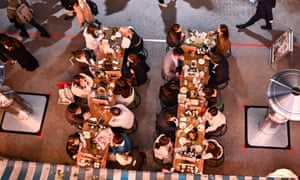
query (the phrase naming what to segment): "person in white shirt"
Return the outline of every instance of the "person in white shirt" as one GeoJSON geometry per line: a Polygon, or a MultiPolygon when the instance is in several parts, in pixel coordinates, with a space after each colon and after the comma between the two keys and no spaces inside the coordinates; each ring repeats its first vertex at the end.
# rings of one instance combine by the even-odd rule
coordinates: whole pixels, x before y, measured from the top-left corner
{"type": "Polygon", "coordinates": [[[125,106],[129,106],[134,100],[135,96],[135,92],[134,88],[129,85],[124,78],[120,78],[116,81],[115,85],[116,83],[114,90],[114,94],[116,99],[116,103],[124,104],[125,106]]]}
{"type": "Polygon", "coordinates": [[[75,75],[73,78],[72,84],[71,86],[71,90],[74,95],[81,98],[87,98],[91,91],[94,84],[93,78],[83,73],[82,73],[75,75]]]}
{"type": "Polygon", "coordinates": [[[112,117],[110,121],[109,120],[109,124],[111,127],[127,129],[131,129],[134,125],[135,117],[132,111],[125,106],[126,105],[120,104],[116,104],[110,108],[110,112],[112,115],[112,117]]]}
{"type": "Polygon", "coordinates": [[[209,137],[211,132],[212,133],[213,133],[220,130],[224,124],[225,126],[226,124],[226,118],[224,114],[215,107],[212,107],[208,109],[205,114],[204,117],[207,122],[206,135],[206,137],[209,137]]]}
{"type": "Polygon", "coordinates": [[[178,47],[169,50],[164,57],[162,67],[162,78],[167,81],[172,79],[178,77],[181,71],[184,58],[184,52],[182,48],[178,47]]]}
{"type": "Polygon", "coordinates": [[[99,43],[100,41],[103,37],[102,31],[100,30],[99,26],[94,23],[92,24],[88,24],[84,29],[83,34],[85,41],[86,48],[91,49],[95,51],[99,50],[99,43]]]}
{"type": "Polygon", "coordinates": [[[170,137],[169,137],[164,134],[162,134],[158,136],[154,142],[153,146],[154,158],[161,162],[163,164],[168,164],[172,163],[174,149],[170,137]]]}

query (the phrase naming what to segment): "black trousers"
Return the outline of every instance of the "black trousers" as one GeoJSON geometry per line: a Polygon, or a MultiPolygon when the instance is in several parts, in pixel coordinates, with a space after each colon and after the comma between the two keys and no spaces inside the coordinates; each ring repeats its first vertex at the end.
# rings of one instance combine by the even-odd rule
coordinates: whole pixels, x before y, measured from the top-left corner
{"type": "MultiPolygon", "coordinates": [[[[29,35],[26,28],[25,24],[17,22],[17,21],[15,18],[13,21],[16,28],[20,29],[21,33],[19,34],[23,37],[29,37],[29,35]]],[[[43,28],[38,22],[37,23],[33,17],[28,23],[35,27],[42,35],[47,35],[48,33],[45,28],[43,28]]]]}

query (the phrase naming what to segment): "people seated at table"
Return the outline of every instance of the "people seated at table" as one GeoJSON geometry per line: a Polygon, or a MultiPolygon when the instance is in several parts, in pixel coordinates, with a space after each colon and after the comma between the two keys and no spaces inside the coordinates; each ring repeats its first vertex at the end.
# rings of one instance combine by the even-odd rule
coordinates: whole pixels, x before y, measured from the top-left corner
{"type": "Polygon", "coordinates": [[[122,76],[128,80],[129,83],[130,81],[132,85],[139,86],[145,84],[148,79],[147,74],[147,73],[150,69],[150,68],[146,63],[146,58],[144,55],[135,53],[129,53],[127,59],[128,60],[124,60],[122,70],[122,76]]]}
{"type": "Polygon", "coordinates": [[[93,86],[94,86],[94,82],[92,78],[92,77],[89,76],[83,73],[79,73],[73,77],[73,80],[71,86],[71,90],[74,95],[75,101],[87,102],[87,98],[91,91],[93,86]]]}
{"type": "Polygon", "coordinates": [[[135,116],[133,112],[124,105],[122,104],[117,104],[113,106],[112,106],[109,111],[112,115],[112,116],[109,122],[109,126],[111,127],[114,132],[123,132],[122,129],[128,130],[134,127],[135,116]]]}
{"type": "Polygon", "coordinates": [[[83,138],[81,133],[77,132],[75,133],[70,135],[67,140],[66,149],[68,155],[74,160],[78,159],[77,158],[77,155],[81,148],[85,148],[87,144],[86,143],[85,139],[83,138]]]}
{"type": "Polygon", "coordinates": [[[179,84],[179,80],[177,79],[172,79],[160,87],[159,92],[159,96],[160,102],[162,107],[165,108],[177,107],[178,103],[179,84]]]}
{"type": "Polygon", "coordinates": [[[210,61],[209,70],[210,78],[208,84],[212,86],[217,86],[226,82],[229,81],[229,65],[227,60],[225,56],[221,54],[211,54],[210,57],[210,61]]]}
{"type": "Polygon", "coordinates": [[[162,73],[162,78],[167,81],[172,79],[174,78],[178,78],[181,72],[184,58],[184,52],[182,48],[178,47],[169,50],[164,57],[162,66],[162,70],[161,75],[162,73]]]}
{"type": "Polygon", "coordinates": [[[90,49],[84,48],[82,49],[76,50],[71,52],[72,56],[72,57],[70,60],[71,63],[75,68],[78,73],[83,73],[92,77],[93,76],[92,67],[95,64],[96,58],[94,51],[90,49]]]}
{"type": "Polygon", "coordinates": [[[124,104],[125,106],[129,106],[134,100],[135,97],[134,92],[135,91],[133,87],[129,85],[127,81],[123,78],[121,76],[115,83],[115,87],[113,92],[115,96],[116,102],[116,103],[120,104],[124,104]]]}
{"type": "Polygon", "coordinates": [[[132,26],[121,26],[118,31],[121,35],[123,37],[122,42],[123,48],[126,48],[126,52],[125,53],[126,55],[130,52],[138,53],[142,51],[144,47],[143,40],[143,38],[137,33],[136,32],[132,26]]]}
{"type": "Polygon", "coordinates": [[[185,39],[185,34],[183,30],[181,28],[179,24],[173,24],[169,30],[167,34],[167,43],[168,47],[174,48],[175,47],[179,47],[184,43],[185,39]]]}
{"type": "Polygon", "coordinates": [[[204,147],[204,150],[202,154],[202,159],[206,160],[209,159],[218,159],[222,157],[223,155],[223,148],[217,140],[213,139],[204,139],[202,143],[204,147]]]}
{"type": "Polygon", "coordinates": [[[209,86],[205,86],[202,90],[202,91],[204,94],[204,96],[207,101],[207,108],[213,107],[217,107],[222,113],[224,109],[224,101],[221,95],[221,91],[216,88],[209,86]]]}
{"type": "Polygon", "coordinates": [[[111,145],[110,146],[111,151],[115,156],[118,153],[128,153],[130,152],[132,147],[131,148],[131,143],[129,138],[127,134],[123,133],[114,133],[114,134],[111,145]]]}
{"type": "Polygon", "coordinates": [[[205,137],[208,138],[212,135],[216,133],[217,132],[221,131],[224,125],[225,127],[226,123],[226,118],[224,114],[215,107],[211,107],[210,109],[209,107],[205,113],[203,118],[206,120],[206,124],[205,137]]]}
{"type": "Polygon", "coordinates": [[[170,164],[172,163],[174,150],[173,144],[171,140],[171,138],[164,134],[160,134],[155,140],[153,146],[154,160],[155,160],[162,164],[170,164]]]}
{"type": "Polygon", "coordinates": [[[86,120],[90,118],[91,116],[91,114],[88,106],[80,105],[76,103],[72,103],[68,105],[65,111],[65,117],[69,123],[79,129],[82,129],[84,120],[86,120]]]}
{"type": "Polygon", "coordinates": [[[156,129],[158,134],[165,134],[170,137],[173,142],[175,139],[176,125],[178,122],[177,117],[176,119],[177,113],[177,108],[170,109],[168,108],[164,108],[166,109],[162,109],[160,113],[156,116],[156,129]]]}
{"type": "Polygon", "coordinates": [[[229,33],[228,26],[224,24],[220,24],[217,29],[216,31],[210,31],[209,34],[214,35],[216,35],[216,46],[211,50],[215,53],[219,53],[225,55],[231,50],[231,42],[229,38],[229,33]]]}
{"type": "Polygon", "coordinates": [[[142,169],[146,164],[146,154],[137,147],[133,147],[131,151],[128,153],[117,153],[115,156],[116,161],[108,161],[107,164],[106,168],[117,169],[136,170],[142,170],[142,169]]]}
{"type": "Polygon", "coordinates": [[[103,37],[102,33],[98,24],[94,23],[91,23],[86,25],[83,31],[83,34],[85,42],[85,47],[89,49],[94,50],[96,53],[99,49],[99,43],[100,41],[103,37]]]}

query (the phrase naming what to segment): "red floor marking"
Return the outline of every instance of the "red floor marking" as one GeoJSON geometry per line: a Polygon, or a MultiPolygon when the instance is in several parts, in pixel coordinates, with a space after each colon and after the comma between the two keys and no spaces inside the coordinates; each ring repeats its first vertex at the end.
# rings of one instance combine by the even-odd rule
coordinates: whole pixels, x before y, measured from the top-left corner
{"type": "Polygon", "coordinates": [[[245,108],[246,108],[247,104],[248,103],[243,102],[245,103],[242,103],[242,107],[245,108]]]}
{"type": "Polygon", "coordinates": [[[243,43],[232,43],[232,46],[249,46],[256,47],[254,46],[259,47],[269,47],[272,45],[268,44],[257,44],[243,43]]]}
{"type": "Polygon", "coordinates": [[[294,149],[292,148],[291,147],[288,151],[292,153],[293,151],[294,153],[294,149]]]}
{"type": "Polygon", "coordinates": [[[37,135],[36,138],[38,139],[42,139],[43,137],[43,133],[41,131],[40,135],[37,135]]]}
{"type": "Polygon", "coordinates": [[[48,92],[48,94],[50,97],[51,98],[53,94],[52,92],[48,92]]]}
{"type": "Polygon", "coordinates": [[[245,152],[247,149],[247,148],[245,144],[244,143],[242,148],[245,152]]]}

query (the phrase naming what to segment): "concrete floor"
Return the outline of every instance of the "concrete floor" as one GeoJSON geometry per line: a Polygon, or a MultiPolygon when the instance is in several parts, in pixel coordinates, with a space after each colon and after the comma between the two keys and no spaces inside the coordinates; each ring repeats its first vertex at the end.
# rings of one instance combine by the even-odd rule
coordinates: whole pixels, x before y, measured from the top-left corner
{"type": "MultiPolygon", "coordinates": [[[[245,116],[244,105],[253,105],[268,106],[266,94],[269,78],[279,71],[288,68],[300,69],[299,33],[300,21],[300,2],[296,0],[278,1],[274,13],[275,22],[272,31],[261,30],[259,26],[263,24],[263,19],[245,30],[238,32],[235,25],[246,21],[255,11],[255,7],[246,0],[242,1],[230,0],[208,0],[204,1],[192,0],[178,0],[165,9],[159,7],[156,0],[116,0],[112,1],[96,0],[100,13],[97,17],[105,26],[114,26],[131,25],[135,27],[137,32],[145,38],[145,46],[150,54],[146,62],[152,67],[149,73],[149,81],[138,89],[142,97],[142,105],[134,111],[139,122],[139,128],[136,134],[130,136],[131,141],[147,153],[148,160],[145,169],[150,170],[157,170],[161,167],[152,161],[152,146],[155,130],[155,114],[159,112],[158,89],[163,82],[160,76],[160,68],[166,45],[165,42],[152,40],[165,40],[165,30],[172,24],[176,22],[185,28],[193,28],[203,31],[213,30],[221,23],[227,24],[230,28],[233,55],[228,59],[230,64],[230,82],[228,87],[221,92],[225,100],[225,113],[228,124],[228,130],[226,134],[218,139],[225,148],[225,161],[223,165],[217,168],[211,168],[205,167],[204,174],[245,175],[251,175],[264,176],[275,169],[280,168],[289,168],[300,175],[300,139],[299,135],[300,123],[296,122],[290,122],[290,135],[291,149],[287,150],[256,148],[245,148],[245,116]],[[276,65],[271,67],[268,65],[269,53],[268,45],[290,27],[294,29],[294,38],[295,48],[293,53],[280,60],[276,65]]],[[[16,158],[33,161],[53,163],[74,164],[65,151],[66,138],[77,130],[68,124],[64,117],[63,112],[66,106],[57,104],[57,82],[71,80],[69,57],[71,51],[84,47],[84,43],[76,19],[69,21],[63,21],[63,10],[58,0],[29,0],[35,13],[36,18],[52,35],[52,39],[39,38],[34,28],[27,26],[32,37],[24,42],[25,45],[39,61],[40,66],[35,72],[27,72],[16,65],[6,67],[6,78],[4,84],[8,85],[17,91],[51,94],[47,113],[44,122],[41,137],[11,133],[0,132],[0,155],[11,158],[16,158]]],[[[6,0],[0,0],[0,31],[11,33],[15,36],[18,32],[6,17],[6,0]]]]}

